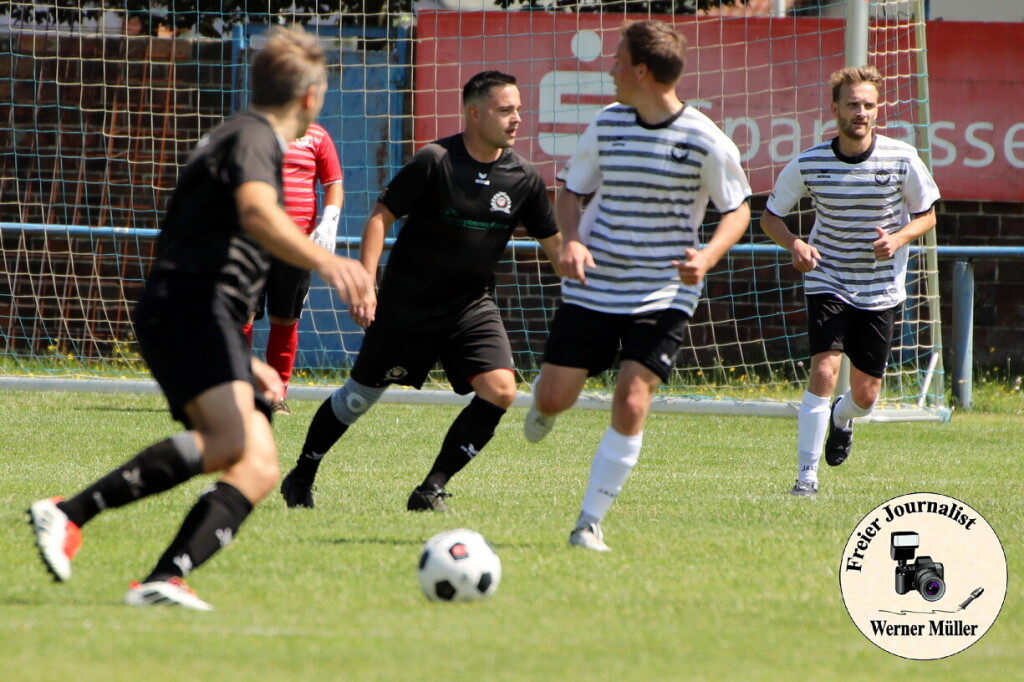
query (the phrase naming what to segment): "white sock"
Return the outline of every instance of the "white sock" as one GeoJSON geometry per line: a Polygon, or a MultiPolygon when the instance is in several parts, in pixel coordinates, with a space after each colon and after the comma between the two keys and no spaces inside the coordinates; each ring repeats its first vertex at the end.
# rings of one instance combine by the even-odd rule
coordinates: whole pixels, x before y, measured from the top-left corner
{"type": "Polygon", "coordinates": [[[600,522],[621,490],[632,469],[638,460],[642,442],[642,433],[632,436],[622,435],[609,426],[603,436],[592,461],[587,489],[582,504],[582,513],[587,517],[600,522]]]}
{"type": "Polygon", "coordinates": [[[822,453],[824,441],[827,433],[828,420],[830,411],[830,399],[826,397],[820,397],[806,390],[798,414],[798,480],[802,481],[817,482],[817,469],[822,453]]]}
{"type": "Polygon", "coordinates": [[[866,408],[862,408],[853,400],[849,389],[839,400],[834,411],[833,416],[834,423],[839,427],[844,429],[851,425],[848,423],[855,418],[869,415],[873,410],[875,403],[866,408]]]}

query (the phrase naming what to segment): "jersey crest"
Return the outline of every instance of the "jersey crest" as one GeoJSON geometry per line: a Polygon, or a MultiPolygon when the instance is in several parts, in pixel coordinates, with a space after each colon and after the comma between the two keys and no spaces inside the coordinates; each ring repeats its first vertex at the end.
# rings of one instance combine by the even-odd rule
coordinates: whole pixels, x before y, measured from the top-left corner
{"type": "Polygon", "coordinates": [[[493,212],[501,212],[506,214],[510,214],[512,209],[512,204],[510,196],[505,191],[500,191],[492,196],[490,203],[490,210],[493,212]]]}
{"type": "Polygon", "coordinates": [[[689,151],[684,143],[678,142],[672,149],[670,155],[673,161],[680,163],[686,160],[689,155],[689,151]]]}

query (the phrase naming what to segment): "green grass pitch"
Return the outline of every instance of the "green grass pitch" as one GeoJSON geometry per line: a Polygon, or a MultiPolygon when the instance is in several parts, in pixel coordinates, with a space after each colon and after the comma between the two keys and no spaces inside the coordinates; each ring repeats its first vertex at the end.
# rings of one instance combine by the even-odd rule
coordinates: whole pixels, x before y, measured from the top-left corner
{"type": "MultiPolygon", "coordinates": [[[[322,465],[315,510],[287,510],[276,491],[251,516],[234,543],[189,577],[190,584],[217,609],[211,613],[123,607],[120,603],[128,583],[145,575],[210,477],[199,478],[163,495],[100,516],[86,527],[71,583],[54,585],[38,561],[23,511],[36,497],[73,493],[144,446],[177,430],[156,396],[6,392],[0,400],[0,514],[0,680],[218,680],[736,680],[1021,679],[1024,623],[1020,584],[1024,560],[1021,442],[1024,417],[959,413],[951,423],[859,425],[853,457],[842,468],[821,471],[822,493],[815,499],[793,499],[795,421],[769,418],[651,415],[639,464],[604,524],[612,554],[598,555],[567,547],[595,445],[608,421],[604,412],[578,411],[566,414],[545,442],[531,446],[520,436],[524,409],[512,408],[485,452],[451,483],[450,515],[404,512],[406,496],[428,468],[457,407],[379,405],[351,429],[322,465]],[[845,540],[865,513],[891,497],[920,490],[960,498],[982,513],[1000,536],[1008,560],[1009,588],[1001,615],[984,638],[953,658],[924,662],[899,659],[877,648],[861,635],[844,610],[837,578],[845,540]],[[415,570],[421,544],[434,533],[459,526],[478,530],[493,542],[504,564],[499,591],[485,603],[431,604],[419,592],[415,570]]],[[[295,414],[275,421],[283,468],[291,466],[317,404],[294,402],[295,414]]]]}

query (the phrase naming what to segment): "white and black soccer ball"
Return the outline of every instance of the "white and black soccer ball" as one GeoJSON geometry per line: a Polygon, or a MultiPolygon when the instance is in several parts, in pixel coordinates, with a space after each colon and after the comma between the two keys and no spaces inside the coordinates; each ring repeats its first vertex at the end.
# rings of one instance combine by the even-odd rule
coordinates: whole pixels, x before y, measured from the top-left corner
{"type": "Polygon", "coordinates": [[[429,599],[437,601],[462,601],[483,599],[494,593],[499,585],[502,573],[500,559],[488,541],[477,532],[466,529],[455,529],[436,534],[425,543],[419,560],[418,575],[421,588],[429,599]]]}

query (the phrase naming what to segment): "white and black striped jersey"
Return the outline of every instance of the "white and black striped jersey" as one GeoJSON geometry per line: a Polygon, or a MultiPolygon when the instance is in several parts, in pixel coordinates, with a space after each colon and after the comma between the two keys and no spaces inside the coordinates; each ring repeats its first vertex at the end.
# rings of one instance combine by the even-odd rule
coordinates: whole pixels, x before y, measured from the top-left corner
{"type": "Polygon", "coordinates": [[[652,126],[640,122],[636,109],[616,102],[600,112],[581,137],[577,151],[557,176],[569,191],[582,195],[595,194],[580,220],[580,237],[593,256],[597,268],[587,270],[587,286],[569,278],[562,281],[563,302],[603,312],[634,315],[673,307],[692,315],[703,287],[683,285],[671,260],[683,260],[686,248],[699,246],[699,230],[710,198],[722,214],[736,210],[751,194],[736,145],[706,116],[689,105],[665,122],[652,126]]]}
{"type": "Polygon", "coordinates": [[[779,217],[787,215],[803,196],[811,197],[816,216],[808,241],[821,255],[818,267],[804,275],[805,294],[832,294],[860,309],[879,310],[893,307],[906,299],[906,276],[909,248],[901,248],[891,260],[875,260],[872,243],[878,239],[876,226],[891,234],[904,227],[913,215],[928,211],[940,197],[938,188],[913,146],[875,133],[871,148],[857,157],[844,157],[838,150],[838,138],[807,149],[788,163],[779,176],[766,208],[779,217]]]}

